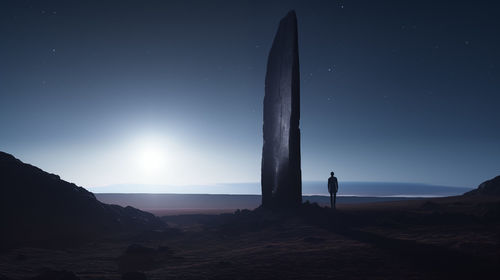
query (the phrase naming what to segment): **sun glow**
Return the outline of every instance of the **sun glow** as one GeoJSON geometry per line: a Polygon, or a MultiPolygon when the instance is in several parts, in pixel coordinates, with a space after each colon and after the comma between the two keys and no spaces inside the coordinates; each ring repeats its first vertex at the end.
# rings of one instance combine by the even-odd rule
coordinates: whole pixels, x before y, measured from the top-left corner
{"type": "Polygon", "coordinates": [[[141,148],[139,156],[138,161],[142,168],[149,171],[156,171],[166,164],[166,156],[165,152],[157,147],[149,146],[141,148]]]}
{"type": "Polygon", "coordinates": [[[170,159],[168,150],[168,146],[166,142],[160,139],[150,138],[145,138],[138,141],[136,151],[135,160],[138,168],[142,174],[148,177],[157,177],[168,170],[170,159]]]}

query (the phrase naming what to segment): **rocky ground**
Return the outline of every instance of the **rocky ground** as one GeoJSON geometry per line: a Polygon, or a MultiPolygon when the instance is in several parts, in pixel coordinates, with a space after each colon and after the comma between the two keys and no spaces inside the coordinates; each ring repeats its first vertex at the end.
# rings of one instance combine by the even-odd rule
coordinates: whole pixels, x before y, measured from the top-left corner
{"type": "Polygon", "coordinates": [[[63,246],[38,244],[10,249],[0,253],[0,279],[256,279],[472,279],[497,279],[500,275],[500,198],[492,196],[475,195],[426,200],[348,205],[341,206],[335,211],[312,204],[306,204],[297,210],[276,212],[259,209],[253,211],[243,210],[232,214],[212,215],[183,215],[162,217],[171,227],[162,230],[148,231],[138,234],[114,235],[91,242],[72,246],[67,244],[63,246]]]}

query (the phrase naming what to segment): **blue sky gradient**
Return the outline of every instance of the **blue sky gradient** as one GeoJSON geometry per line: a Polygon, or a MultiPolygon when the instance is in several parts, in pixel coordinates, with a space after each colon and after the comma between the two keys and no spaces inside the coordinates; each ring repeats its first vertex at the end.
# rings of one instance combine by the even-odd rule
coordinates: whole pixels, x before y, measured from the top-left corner
{"type": "Polygon", "coordinates": [[[262,141],[262,110],[265,68],[269,49],[280,19],[292,7],[298,15],[301,82],[302,171],[304,180],[320,181],[326,179],[332,169],[342,181],[407,182],[469,187],[500,174],[500,82],[500,36],[495,36],[500,26],[500,11],[495,1],[483,1],[479,4],[448,1],[250,1],[2,1],[0,7],[0,149],[65,179],[90,188],[118,184],[203,185],[232,182],[259,182],[262,141]]]}

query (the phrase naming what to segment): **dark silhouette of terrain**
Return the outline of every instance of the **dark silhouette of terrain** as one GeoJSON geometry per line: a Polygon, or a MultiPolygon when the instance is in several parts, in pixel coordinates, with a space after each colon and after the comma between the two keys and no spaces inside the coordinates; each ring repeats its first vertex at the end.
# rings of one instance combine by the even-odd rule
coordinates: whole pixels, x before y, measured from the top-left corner
{"type": "Polygon", "coordinates": [[[9,154],[0,152],[0,184],[1,188],[0,205],[1,210],[0,222],[2,226],[0,246],[5,247],[11,247],[18,243],[41,242],[45,244],[66,242],[73,243],[77,240],[100,236],[104,234],[149,229],[163,227],[164,223],[160,219],[149,213],[130,207],[124,207],[106,204],[99,202],[92,193],[83,188],[60,179],[57,175],[47,173],[36,167],[22,162],[9,154]]]}
{"type": "Polygon", "coordinates": [[[498,176],[494,178],[486,181],[480,184],[477,188],[466,193],[464,194],[467,195],[479,195],[496,196],[500,196],[500,176],[498,176]]]}
{"type": "MultiPolygon", "coordinates": [[[[183,215],[162,217],[169,224],[183,228],[204,228],[205,232],[212,232],[224,239],[239,238],[248,243],[252,236],[258,240],[244,247],[254,249],[260,243],[273,258],[283,257],[280,262],[269,259],[261,262],[280,266],[279,269],[267,271],[277,279],[369,279],[373,278],[392,279],[497,279],[500,275],[500,196],[493,195],[498,187],[492,184],[496,179],[480,184],[478,190],[490,189],[486,192],[482,191],[451,197],[389,202],[345,205],[338,211],[306,202],[300,208],[283,211],[272,211],[260,207],[252,211],[240,209],[233,214],[209,215],[183,215]],[[290,246],[282,240],[290,242],[301,242],[306,255],[291,250],[287,253],[284,247],[290,246]],[[298,254],[299,261],[289,257],[298,254]],[[264,241],[266,234],[270,239],[264,241]]],[[[235,268],[237,262],[233,260],[231,270],[234,275],[245,268],[235,268]]],[[[265,274],[255,278],[267,279],[265,274]]],[[[266,257],[254,258],[264,260],[266,257]]]]}
{"type": "Polygon", "coordinates": [[[284,211],[259,207],[253,210],[238,210],[233,213],[214,215],[189,215],[163,216],[160,220],[152,215],[135,209],[104,204],[96,200],[92,193],[2,153],[0,157],[0,179],[2,183],[2,243],[14,241],[7,250],[0,251],[0,279],[82,279],[345,279],[499,279],[500,272],[500,196],[496,195],[498,177],[480,185],[477,191],[458,196],[416,200],[339,204],[336,211],[308,202],[284,211]],[[86,235],[102,237],[74,243],[86,235]],[[47,246],[48,241],[57,242],[58,246],[47,246]],[[26,243],[19,240],[39,241],[26,243]]]}
{"type": "MultiPolygon", "coordinates": [[[[300,208],[283,211],[273,211],[260,207],[252,211],[246,210],[237,210],[234,214],[166,216],[162,218],[170,224],[186,228],[201,226],[207,232],[216,232],[221,239],[240,238],[248,242],[250,236],[258,236],[263,244],[266,234],[270,237],[266,246],[267,252],[276,258],[284,257],[279,261],[266,260],[281,268],[269,271],[277,279],[410,279],[497,279],[500,275],[500,199],[496,197],[479,196],[474,198],[467,195],[452,197],[421,200],[375,203],[364,205],[347,205],[338,211],[305,202],[300,208]],[[272,250],[284,250],[283,239],[300,241],[309,255],[304,255],[289,251],[289,255],[298,254],[297,260],[287,258],[286,250],[280,254],[272,250]],[[357,244],[350,253],[346,247],[352,246],[351,241],[357,244]],[[293,264],[302,265],[302,269],[293,264]]],[[[257,241],[246,246],[255,249],[257,241]]],[[[240,268],[233,268],[233,272],[236,276],[240,268]]],[[[265,274],[255,278],[267,279],[265,274]]]]}

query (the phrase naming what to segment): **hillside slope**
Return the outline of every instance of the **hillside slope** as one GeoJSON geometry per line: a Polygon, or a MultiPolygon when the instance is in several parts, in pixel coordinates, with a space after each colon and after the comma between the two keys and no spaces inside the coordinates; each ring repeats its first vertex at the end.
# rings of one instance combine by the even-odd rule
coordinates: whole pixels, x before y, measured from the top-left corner
{"type": "Polygon", "coordinates": [[[0,152],[0,222],[2,226],[2,241],[11,244],[18,242],[55,240],[60,241],[65,239],[70,240],[93,237],[108,233],[141,230],[163,227],[164,223],[152,214],[128,206],[124,207],[100,203],[93,194],[85,189],[74,184],[61,180],[59,176],[45,172],[37,167],[24,163],[9,154],[0,152]]]}

